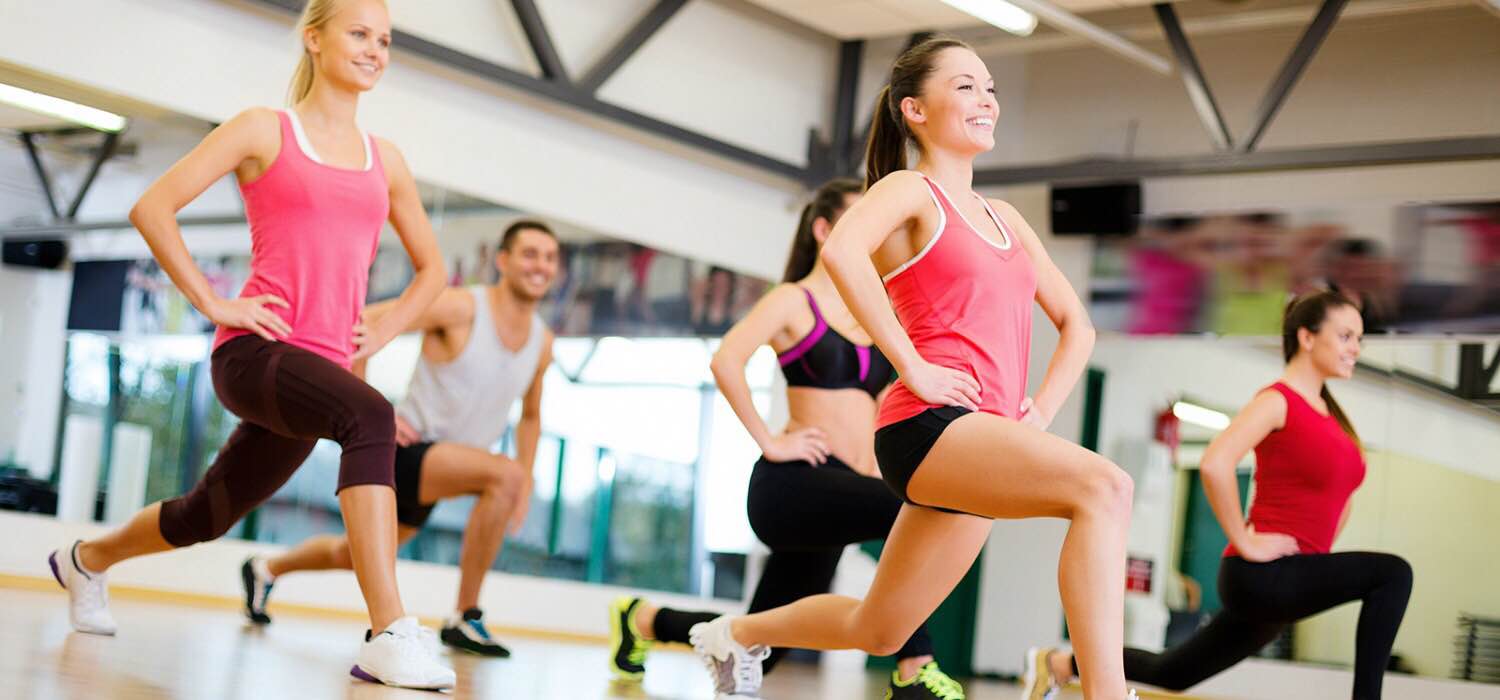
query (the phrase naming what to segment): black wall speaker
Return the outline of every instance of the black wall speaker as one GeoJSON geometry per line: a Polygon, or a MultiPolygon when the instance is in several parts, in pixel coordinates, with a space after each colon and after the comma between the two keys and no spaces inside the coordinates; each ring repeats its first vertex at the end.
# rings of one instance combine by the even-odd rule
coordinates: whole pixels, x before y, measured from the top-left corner
{"type": "Polygon", "coordinates": [[[48,239],[50,240],[5,240],[0,246],[4,264],[26,267],[53,269],[60,267],[67,257],[67,243],[62,240],[48,239]]]}
{"type": "Polygon", "coordinates": [[[1141,189],[1139,183],[1110,184],[1053,188],[1051,194],[1052,232],[1058,235],[1091,235],[1114,236],[1132,235],[1137,230],[1142,206],[1141,189]]]}

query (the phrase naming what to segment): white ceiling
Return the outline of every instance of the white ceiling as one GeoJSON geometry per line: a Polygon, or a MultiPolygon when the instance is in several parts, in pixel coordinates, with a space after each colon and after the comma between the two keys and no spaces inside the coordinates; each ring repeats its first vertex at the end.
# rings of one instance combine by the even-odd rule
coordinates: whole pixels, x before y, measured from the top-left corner
{"type": "MultiPolygon", "coordinates": [[[[841,39],[854,39],[907,34],[921,30],[950,30],[968,27],[985,26],[983,22],[938,0],[747,0],[752,3],[816,30],[841,39]]],[[[1150,5],[1156,0],[1053,0],[1058,7],[1077,13],[1150,5]]]]}

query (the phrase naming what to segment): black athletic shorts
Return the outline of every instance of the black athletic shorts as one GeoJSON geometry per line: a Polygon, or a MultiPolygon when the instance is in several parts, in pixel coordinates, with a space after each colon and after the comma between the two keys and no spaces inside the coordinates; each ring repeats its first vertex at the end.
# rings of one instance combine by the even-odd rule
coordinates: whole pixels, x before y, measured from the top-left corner
{"type": "Polygon", "coordinates": [[[960,511],[917,503],[908,497],[907,490],[910,480],[940,436],[951,422],[972,411],[956,405],[930,408],[914,416],[880,428],[875,435],[875,455],[883,477],[888,484],[904,502],[951,513],[962,513],[960,511]]]}
{"type": "Polygon", "coordinates": [[[422,462],[428,450],[434,443],[428,442],[419,442],[408,446],[397,446],[394,472],[397,507],[397,519],[400,524],[418,528],[422,527],[428,519],[435,504],[421,504],[419,497],[419,490],[422,462]]]}

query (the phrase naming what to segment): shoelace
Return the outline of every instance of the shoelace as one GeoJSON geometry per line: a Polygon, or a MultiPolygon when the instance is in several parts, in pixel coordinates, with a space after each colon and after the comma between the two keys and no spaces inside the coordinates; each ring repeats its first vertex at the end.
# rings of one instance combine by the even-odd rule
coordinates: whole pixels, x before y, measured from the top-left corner
{"type": "Polygon", "coordinates": [[[108,603],[108,589],[107,584],[102,575],[96,575],[87,579],[82,586],[81,597],[86,606],[94,610],[107,607],[108,603]]]}
{"type": "Polygon", "coordinates": [[[482,638],[486,642],[492,641],[491,635],[482,623],[478,620],[464,620],[464,622],[482,638]]]}
{"type": "Polygon", "coordinates": [[[426,664],[434,663],[433,650],[437,644],[437,636],[432,630],[424,626],[418,626],[416,635],[404,635],[386,630],[395,640],[398,654],[405,660],[426,664]]]}
{"type": "Polygon", "coordinates": [[[636,665],[643,665],[645,657],[649,648],[649,644],[643,640],[637,635],[632,634],[632,640],[631,647],[627,654],[627,659],[629,663],[636,665]]]}
{"type": "Polygon", "coordinates": [[[759,647],[755,650],[750,650],[744,657],[733,653],[733,672],[737,691],[753,692],[759,690],[763,677],[762,660],[769,655],[769,650],[763,647],[759,647]]]}
{"type": "Polygon", "coordinates": [[[918,680],[937,697],[943,700],[963,700],[965,696],[960,684],[934,665],[923,666],[918,675],[918,680]]]}

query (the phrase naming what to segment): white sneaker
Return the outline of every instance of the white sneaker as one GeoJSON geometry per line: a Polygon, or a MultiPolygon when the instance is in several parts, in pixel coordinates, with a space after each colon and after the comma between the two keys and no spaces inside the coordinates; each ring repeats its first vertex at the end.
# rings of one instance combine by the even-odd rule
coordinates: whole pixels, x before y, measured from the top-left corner
{"type": "Polygon", "coordinates": [[[415,617],[409,616],[398,619],[379,634],[374,635],[361,646],[356,664],[350,671],[352,676],[368,681],[398,687],[440,690],[453,688],[455,684],[455,671],[441,663],[433,652],[434,640],[429,630],[426,635],[415,617]]]}
{"type": "Polygon", "coordinates": [[[117,627],[109,608],[107,581],[106,573],[85,572],[78,561],[77,550],[81,539],[66,550],[59,549],[52,552],[48,560],[52,573],[60,585],[68,592],[70,600],[69,615],[71,626],[79,632],[103,635],[115,635],[117,627]]]}
{"type": "Polygon", "coordinates": [[[763,673],[762,661],[769,656],[770,649],[762,644],[747,649],[733,639],[730,630],[731,616],[725,615],[708,622],[695,624],[689,630],[691,643],[715,680],[716,700],[758,700],[763,673]]]}

